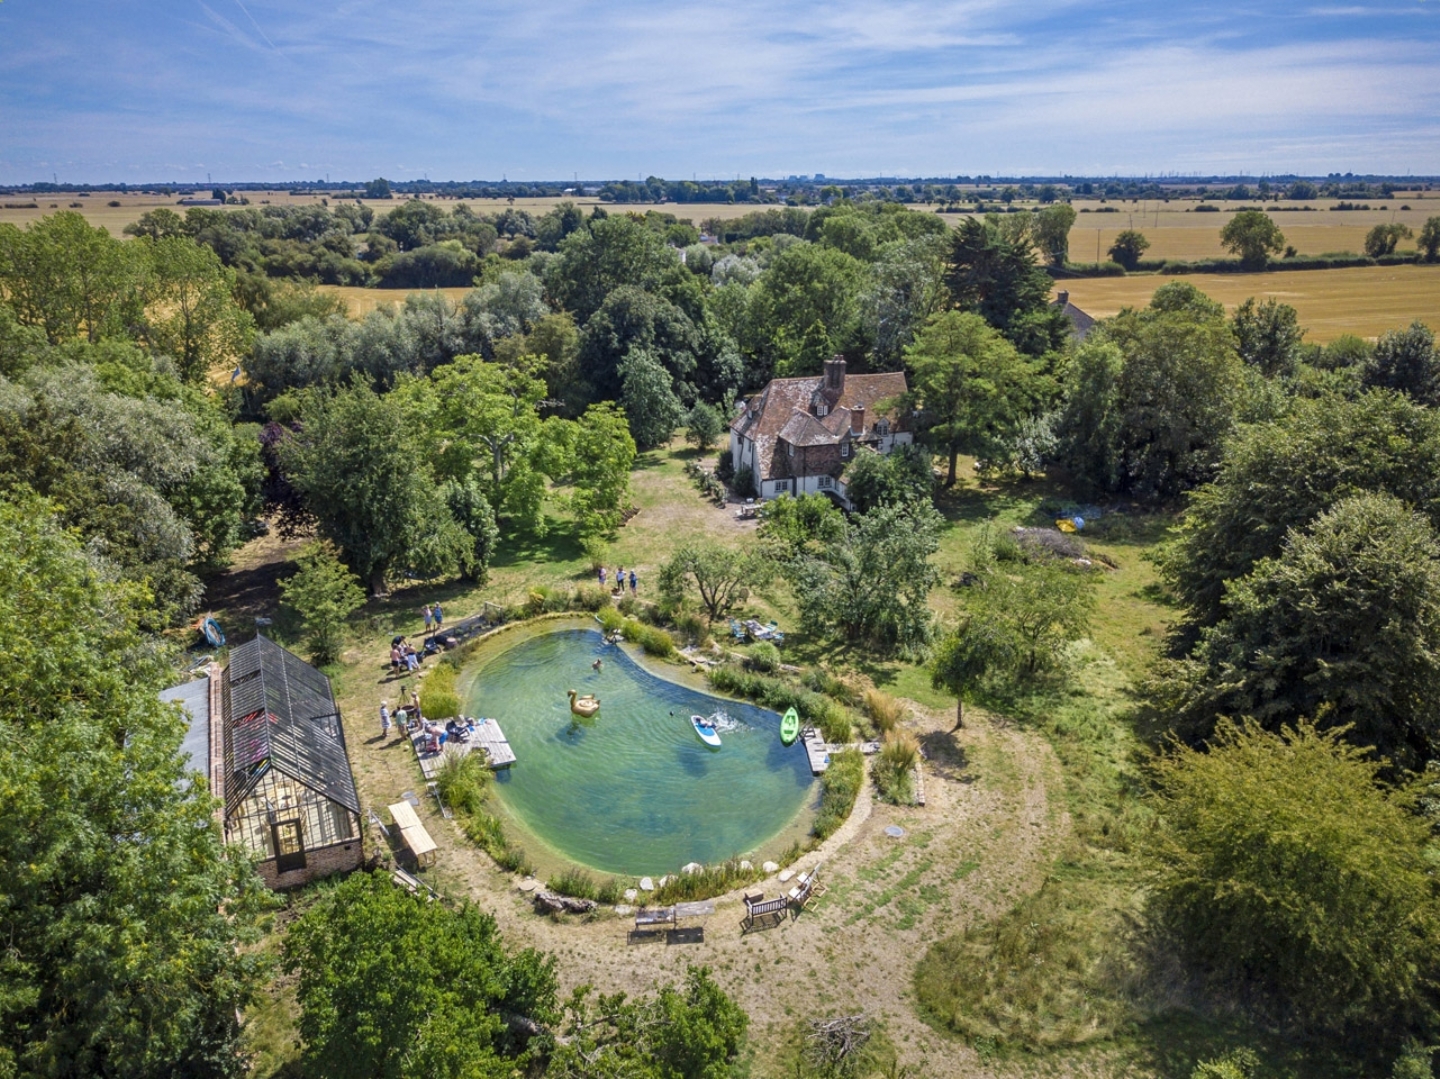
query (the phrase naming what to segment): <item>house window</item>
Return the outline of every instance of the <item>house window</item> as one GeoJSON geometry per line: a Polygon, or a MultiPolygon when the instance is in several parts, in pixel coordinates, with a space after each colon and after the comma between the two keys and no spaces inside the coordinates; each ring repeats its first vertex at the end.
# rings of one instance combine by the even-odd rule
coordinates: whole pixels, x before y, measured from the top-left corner
{"type": "Polygon", "coordinates": [[[818,485],[820,489],[829,489],[833,487],[833,480],[831,476],[827,475],[822,475],[818,477],[818,485]]]}
{"type": "Polygon", "coordinates": [[[828,413],[828,405],[823,403],[816,405],[816,415],[819,417],[825,417],[828,413]]]}
{"type": "Polygon", "coordinates": [[[787,456],[793,457],[795,452],[795,448],[793,444],[787,444],[787,456]]]}
{"type": "Polygon", "coordinates": [[[850,446],[848,442],[842,442],[840,449],[840,454],[842,458],[848,457],[850,453],[850,446]]]}
{"type": "Polygon", "coordinates": [[[889,433],[889,422],[885,419],[881,419],[876,422],[875,429],[876,434],[881,437],[886,437],[889,433]]]}

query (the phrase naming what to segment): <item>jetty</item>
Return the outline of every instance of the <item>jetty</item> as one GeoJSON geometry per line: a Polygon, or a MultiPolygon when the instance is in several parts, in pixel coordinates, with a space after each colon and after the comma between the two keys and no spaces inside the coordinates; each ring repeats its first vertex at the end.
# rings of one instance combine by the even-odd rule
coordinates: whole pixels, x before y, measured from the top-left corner
{"type": "Polygon", "coordinates": [[[425,778],[429,780],[434,778],[440,766],[444,752],[449,751],[463,755],[475,750],[483,750],[490,769],[497,770],[507,768],[516,762],[517,758],[498,722],[494,718],[475,719],[475,726],[467,740],[448,740],[442,745],[439,753],[424,753],[427,737],[423,730],[410,733],[410,739],[425,778]]]}
{"type": "Polygon", "coordinates": [[[820,775],[828,769],[831,755],[848,748],[858,749],[864,755],[874,755],[880,751],[880,743],[875,741],[837,744],[827,744],[814,728],[807,727],[802,730],[801,738],[808,760],[813,775],[820,775]]]}

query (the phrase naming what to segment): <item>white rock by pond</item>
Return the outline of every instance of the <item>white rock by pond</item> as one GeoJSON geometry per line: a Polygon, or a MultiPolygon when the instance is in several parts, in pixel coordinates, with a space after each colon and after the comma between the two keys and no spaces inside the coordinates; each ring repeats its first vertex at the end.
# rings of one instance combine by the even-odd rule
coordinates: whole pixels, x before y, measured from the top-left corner
{"type": "Polygon", "coordinates": [[[772,861],[767,861],[762,864],[762,871],[768,874],[774,873],[780,869],[779,865],[772,861]]]}
{"type": "Polygon", "coordinates": [[[656,886],[650,877],[642,877],[639,882],[639,889],[646,892],[653,891],[656,886]]]}
{"type": "Polygon", "coordinates": [[[628,901],[632,901],[636,899],[638,895],[638,891],[633,888],[624,890],[623,897],[628,901]]]}
{"type": "Polygon", "coordinates": [[[753,870],[754,866],[749,860],[742,860],[738,863],[741,870],[748,871],[753,870]]]}
{"type": "Polygon", "coordinates": [[[697,862],[691,862],[682,867],[681,872],[687,875],[691,875],[702,870],[703,866],[697,862]]]}
{"type": "Polygon", "coordinates": [[[794,870],[787,869],[780,873],[778,879],[780,883],[786,883],[795,876],[794,870]]]}
{"type": "Polygon", "coordinates": [[[538,887],[540,882],[536,879],[532,877],[525,877],[516,883],[517,889],[523,892],[532,892],[538,887]]]}

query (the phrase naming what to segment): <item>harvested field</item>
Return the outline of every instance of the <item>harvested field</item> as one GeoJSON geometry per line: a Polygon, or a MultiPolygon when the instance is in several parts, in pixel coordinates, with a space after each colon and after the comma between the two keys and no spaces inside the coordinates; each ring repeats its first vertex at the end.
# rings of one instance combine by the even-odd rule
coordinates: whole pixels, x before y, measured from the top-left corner
{"type": "Polygon", "coordinates": [[[1113,315],[1125,306],[1144,306],[1158,287],[1174,281],[1187,281],[1232,310],[1249,297],[1278,299],[1296,308],[1309,341],[1323,343],[1347,333],[1372,338],[1418,319],[1440,329],[1440,266],[1412,266],[1362,267],[1317,271],[1280,271],[1254,274],[1150,275],[1072,280],[1066,283],[1072,303],[1098,318],[1113,315]]]}
{"type": "Polygon", "coordinates": [[[337,286],[323,285],[316,288],[318,292],[339,297],[344,301],[352,318],[362,318],[371,311],[384,305],[403,305],[407,296],[415,293],[430,295],[438,292],[454,303],[458,303],[471,289],[463,287],[445,288],[428,290],[414,289],[383,289],[354,286],[337,286]]]}

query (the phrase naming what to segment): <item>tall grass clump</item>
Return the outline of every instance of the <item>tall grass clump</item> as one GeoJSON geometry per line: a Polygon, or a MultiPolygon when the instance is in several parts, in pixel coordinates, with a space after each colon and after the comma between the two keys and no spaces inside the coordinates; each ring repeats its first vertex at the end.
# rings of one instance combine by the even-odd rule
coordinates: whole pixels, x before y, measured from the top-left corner
{"type": "Polygon", "coordinates": [[[578,867],[570,867],[548,880],[546,886],[550,891],[575,898],[591,900],[603,904],[612,904],[617,902],[623,897],[623,883],[619,878],[611,877],[598,882],[591,874],[578,867]]]}
{"type": "Polygon", "coordinates": [[[833,834],[849,816],[864,780],[864,764],[862,754],[856,749],[848,748],[831,755],[829,767],[821,776],[821,793],[819,809],[811,831],[818,840],[823,840],[833,834]]]}
{"type": "Polygon", "coordinates": [[[420,693],[422,714],[430,719],[445,719],[459,715],[460,704],[457,686],[458,673],[455,667],[442,663],[435,666],[422,681],[420,693]]]}
{"type": "Polygon", "coordinates": [[[894,730],[904,717],[905,708],[898,700],[876,689],[867,689],[863,696],[863,708],[879,733],[885,735],[894,730]]]}
{"type": "Polygon", "coordinates": [[[767,641],[763,641],[754,645],[746,659],[746,666],[752,670],[768,674],[777,671],[781,662],[780,652],[774,644],[767,641]]]}
{"type": "Polygon", "coordinates": [[[621,631],[626,620],[622,613],[612,606],[604,606],[597,613],[602,629],[606,634],[621,631]]]}
{"type": "Polygon", "coordinates": [[[490,778],[490,772],[480,757],[474,752],[462,754],[449,749],[443,754],[436,776],[436,784],[441,800],[453,810],[468,815],[479,812],[482,807],[486,789],[490,778]]]}
{"type": "Polygon", "coordinates": [[[534,870],[522,848],[511,844],[506,840],[500,820],[482,809],[477,809],[474,813],[462,819],[462,828],[468,838],[487,853],[501,869],[509,872],[529,874],[534,870]]]}
{"type": "Polygon", "coordinates": [[[733,858],[714,865],[707,865],[690,874],[671,874],[663,885],[656,889],[652,901],[659,905],[702,900],[723,894],[736,888],[756,882],[764,877],[763,871],[755,867],[743,868],[739,859],[733,858]]]}
{"type": "Polygon", "coordinates": [[[633,619],[626,619],[620,630],[627,640],[636,643],[649,655],[665,658],[673,654],[675,650],[673,638],[665,630],[646,625],[633,619]]]}
{"type": "Polygon", "coordinates": [[[919,759],[920,744],[911,732],[896,729],[885,734],[879,756],[871,772],[878,792],[882,800],[894,804],[910,804],[914,803],[913,771],[919,759]]]}
{"type": "Polygon", "coordinates": [[[581,610],[592,612],[597,612],[609,604],[609,597],[604,590],[597,585],[581,585],[576,588],[573,599],[574,605],[581,610]]]}

